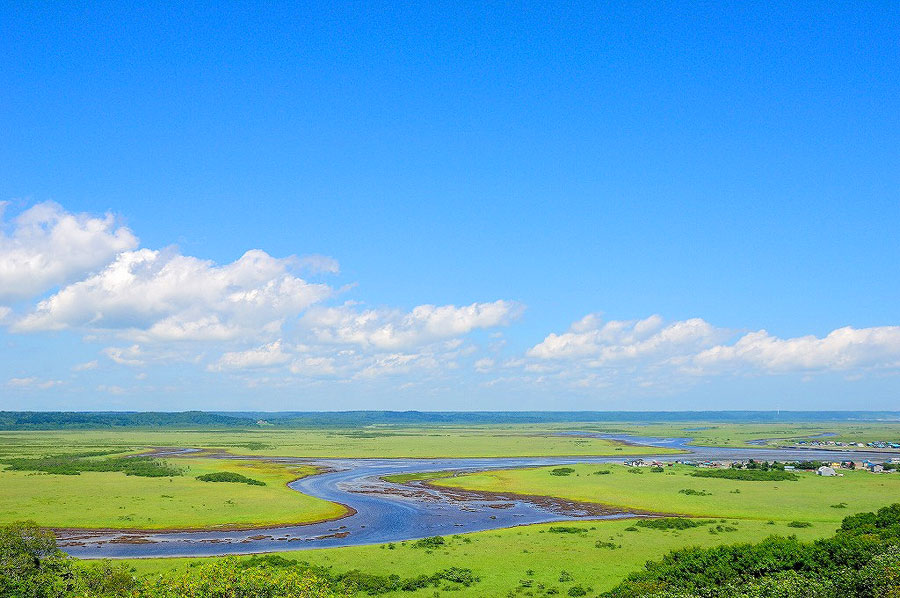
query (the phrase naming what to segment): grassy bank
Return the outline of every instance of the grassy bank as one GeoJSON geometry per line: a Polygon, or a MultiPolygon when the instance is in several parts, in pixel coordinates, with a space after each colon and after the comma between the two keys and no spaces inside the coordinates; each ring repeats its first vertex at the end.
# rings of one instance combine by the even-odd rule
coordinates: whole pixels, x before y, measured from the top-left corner
{"type": "Polygon", "coordinates": [[[648,468],[629,468],[618,465],[572,465],[573,473],[564,476],[552,475],[553,467],[490,471],[432,480],[434,484],[467,489],[553,496],[659,512],[708,517],[725,517],[767,520],[801,520],[813,522],[838,522],[849,514],[861,511],[870,511],[895,501],[900,494],[900,474],[877,475],[862,471],[849,471],[842,477],[821,477],[809,472],[797,472],[798,481],[745,481],[692,477],[697,468],[682,466],[664,467],[662,472],[654,473],[648,468]],[[596,471],[609,471],[597,476],[596,471]],[[845,507],[832,507],[843,503],[845,507]]]}
{"type": "MultiPolygon", "coordinates": [[[[403,576],[427,575],[449,567],[469,568],[481,579],[477,584],[445,594],[462,598],[491,596],[524,595],[531,591],[538,595],[539,586],[556,589],[565,597],[570,587],[579,586],[592,588],[591,595],[610,589],[649,559],[659,558],[668,551],[685,545],[706,546],[758,540],[775,533],[785,534],[794,533],[803,540],[829,536],[837,526],[825,523],[816,523],[807,528],[793,529],[782,523],[771,525],[758,521],[727,520],[714,525],[675,531],[664,531],[635,527],[633,521],[597,521],[556,524],[543,524],[446,537],[445,544],[434,550],[416,548],[414,542],[395,543],[393,550],[386,545],[338,548],[279,553],[282,557],[328,567],[338,573],[356,569],[373,574],[387,575],[393,573],[403,576]],[[583,531],[562,533],[549,531],[561,525],[583,531]],[[716,531],[716,525],[726,528],[733,531],[716,531]]],[[[139,574],[150,574],[175,569],[186,570],[191,564],[215,559],[143,559],[129,561],[139,574]]],[[[434,596],[433,587],[413,592],[394,592],[383,596],[434,596]]]]}
{"type": "Polygon", "coordinates": [[[339,430],[269,429],[211,431],[207,430],[144,430],[130,429],[94,431],[0,432],[0,454],[19,454],[26,455],[93,450],[124,450],[148,447],[195,447],[224,451],[240,455],[311,457],[370,457],[401,458],[555,456],[598,456],[624,454],[650,454],[662,452],[658,448],[626,446],[606,439],[557,436],[555,430],[522,426],[460,428],[453,427],[339,430]]]}
{"type": "Polygon", "coordinates": [[[127,476],[118,472],[84,472],[79,475],[63,475],[18,471],[0,471],[0,523],[22,520],[33,520],[40,525],[50,527],[168,529],[219,527],[250,527],[315,521],[337,517],[346,513],[342,506],[296,492],[285,486],[290,481],[317,472],[314,468],[263,463],[190,458],[170,460],[183,470],[183,476],[151,477],[127,476]],[[201,481],[195,477],[228,471],[261,482],[262,486],[243,483],[213,483],[201,481]]]}

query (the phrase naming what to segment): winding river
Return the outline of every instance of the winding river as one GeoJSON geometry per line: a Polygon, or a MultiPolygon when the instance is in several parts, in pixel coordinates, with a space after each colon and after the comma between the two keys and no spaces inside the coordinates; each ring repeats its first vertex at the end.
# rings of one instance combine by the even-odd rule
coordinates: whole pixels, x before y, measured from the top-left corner
{"type": "MultiPolygon", "coordinates": [[[[626,447],[619,455],[607,457],[416,459],[322,459],[270,458],[276,462],[312,464],[323,468],[327,472],[297,480],[289,485],[293,490],[349,506],[355,512],[338,520],[311,524],[238,531],[192,531],[188,532],[104,530],[100,531],[59,530],[58,535],[60,546],[71,555],[82,558],[128,558],[226,555],[385,543],[508,527],[518,525],[589,518],[594,519],[632,517],[640,514],[613,509],[591,510],[565,501],[513,495],[489,495],[451,490],[442,491],[419,485],[389,483],[380,478],[389,474],[452,470],[461,472],[530,466],[620,462],[629,457],[626,447]]],[[[690,438],[668,439],[602,434],[572,431],[563,434],[601,437],[637,444],[686,450],[683,454],[640,455],[646,460],[763,459],[770,460],[864,458],[885,457],[879,453],[753,448],[689,447],[690,438]]]]}

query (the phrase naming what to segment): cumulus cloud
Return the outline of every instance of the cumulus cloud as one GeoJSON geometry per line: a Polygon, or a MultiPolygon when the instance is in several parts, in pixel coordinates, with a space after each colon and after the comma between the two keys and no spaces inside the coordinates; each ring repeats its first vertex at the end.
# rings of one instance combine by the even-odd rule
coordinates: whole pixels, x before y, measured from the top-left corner
{"type": "Polygon", "coordinates": [[[139,242],[129,229],[117,225],[111,213],[101,217],[69,213],[56,203],[46,202],[35,205],[21,213],[9,223],[0,220],[0,300],[11,301],[37,296],[59,285],[73,281],[108,264],[119,253],[136,247],[139,242]]]}
{"type": "Polygon", "coordinates": [[[216,364],[209,368],[213,371],[218,371],[231,369],[263,368],[283,365],[291,360],[291,355],[283,351],[281,340],[277,341],[255,348],[244,351],[230,352],[223,354],[216,364]]]}
{"type": "Polygon", "coordinates": [[[731,334],[726,330],[717,328],[698,318],[666,324],[660,316],[654,315],[642,320],[620,321],[614,320],[604,323],[596,314],[591,314],[573,324],[567,332],[560,334],[551,333],[540,343],[528,350],[527,356],[544,360],[588,359],[593,366],[639,359],[666,359],[679,355],[689,354],[710,346],[731,334]]]}
{"type": "Polygon", "coordinates": [[[139,345],[136,344],[129,347],[108,347],[103,350],[104,354],[115,363],[122,365],[137,366],[141,366],[145,364],[145,359],[144,354],[139,345]]]}
{"type": "Polygon", "coordinates": [[[507,325],[521,314],[522,308],[518,303],[499,300],[491,303],[477,303],[459,307],[452,305],[420,305],[409,312],[373,309],[358,311],[351,304],[338,307],[312,309],[303,317],[303,323],[320,343],[349,344],[386,350],[402,349],[450,338],[459,337],[475,330],[507,325]]]}
{"type": "Polygon", "coordinates": [[[13,325],[16,332],[69,329],[111,330],[126,331],[134,338],[146,341],[217,340],[250,338],[262,332],[273,333],[279,330],[285,318],[296,315],[311,305],[328,297],[333,292],[327,285],[309,283],[291,274],[289,270],[291,260],[275,258],[260,250],[250,250],[234,262],[220,266],[212,262],[168,251],[143,249],[120,253],[115,261],[98,273],[66,287],[37,305],[35,310],[13,325]]]}
{"type": "Polygon", "coordinates": [[[339,274],[340,270],[339,262],[333,257],[316,254],[312,254],[299,257],[297,261],[300,268],[313,273],[339,274]]]}
{"type": "Polygon", "coordinates": [[[692,358],[691,364],[697,368],[698,373],[723,371],[729,369],[749,367],[764,372],[773,373],[803,371],[844,371],[857,369],[900,368],[900,326],[885,326],[860,329],[845,327],[834,330],[824,337],[807,336],[783,339],[771,335],[764,330],[748,333],[730,345],[719,345],[706,349],[692,358]]]}
{"type": "Polygon", "coordinates": [[[728,329],[716,327],[699,318],[667,323],[657,315],[641,320],[603,322],[599,316],[592,314],[576,322],[565,333],[552,333],[526,352],[526,360],[511,360],[504,365],[508,369],[518,369],[534,381],[563,380],[575,386],[596,388],[625,383],[640,387],[685,385],[702,376],[729,374],[736,375],[772,375],[790,373],[842,372],[846,374],[878,369],[900,368],[900,327],[892,326],[858,329],[846,327],[835,330],[823,337],[809,336],[781,339],[763,330],[740,335],[728,329]]]}

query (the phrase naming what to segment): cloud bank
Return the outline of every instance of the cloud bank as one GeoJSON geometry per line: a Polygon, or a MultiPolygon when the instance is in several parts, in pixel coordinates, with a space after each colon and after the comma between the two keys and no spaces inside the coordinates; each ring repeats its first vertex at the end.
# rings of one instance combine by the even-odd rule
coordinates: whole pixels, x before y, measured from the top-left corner
{"type": "Polygon", "coordinates": [[[450,392],[465,384],[510,393],[516,389],[571,390],[592,394],[609,389],[628,388],[636,393],[663,392],[718,377],[842,374],[849,378],[900,371],[900,326],[840,327],[823,336],[779,337],[765,330],[749,331],[718,326],[700,318],[668,321],[658,314],[635,320],[605,320],[596,312],[580,318],[565,331],[545,333],[515,346],[500,331],[515,324],[526,307],[517,301],[495,298],[463,304],[426,304],[409,307],[373,306],[344,297],[351,285],[332,286],[328,281],[341,274],[337,259],[317,254],[277,257],[257,248],[248,249],[237,260],[223,263],[184,254],[176,248],[147,248],[110,213],[101,216],[71,213],[49,201],[31,207],[6,220],[0,203],[0,325],[13,335],[77,335],[88,350],[62,365],[62,373],[10,371],[5,375],[7,392],[63,391],[72,387],[71,381],[93,379],[93,388],[119,395],[141,386],[166,390],[172,386],[153,386],[153,368],[176,366],[195,372],[184,379],[199,384],[202,376],[217,377],[252,387],[275,388],[313,382],[371,384],[375,379],[392,380],[397,388],[443,388],[450,392]],[[113,371],[129,372],[126,385],[109,383],[105,378],[113,371]]]}
{"type": "MultiPolygon", "coordinates": [[[[44,202],[25,210],[10,222],[0,220],[0,301],[18,300],[33,297],[58,285],[74,280],[104,265],[121,252],[135,248],[139,242],[129,229],[117,225],[111,213],[101,217],[69,213],[56,203],[44,202]]],[[[3,216],[5,204],[0,203],[0,218],[3,216]]]]}

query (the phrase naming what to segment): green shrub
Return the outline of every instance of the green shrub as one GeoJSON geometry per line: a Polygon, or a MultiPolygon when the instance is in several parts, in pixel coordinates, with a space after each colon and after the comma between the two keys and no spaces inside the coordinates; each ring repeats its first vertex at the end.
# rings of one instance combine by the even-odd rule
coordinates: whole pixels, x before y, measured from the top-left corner
{"type": "Polygon", "coordinates": [[[575,469],[570,467],[559,467],[561,468],[556,468],[550,471],[550,475],[557,476],[568,476],[575,472],[575,469]]]}
{"type": "Polygon", "coordinates": [[[642,571],[629,574],[624,581],[603,596],[610,598],[692,598],[701,596],[705,598],[886,598],[895,596],[900,583],[900,502],[872,513],[862,513],[845,518],[839,530],[831,537],[805,543],[794,537],[773,536],[755,544],[746,543],[705,548],[690,547],[672,551],[659,560],[648,562],[642,571]]]}
{"type": "Polygon", "coordinates": [[[48,456],[36,458],[7,458],[0,460],[9,470],[20,471],[39,471],[51,474],[62,475],[78,475],[82,472],[120,472],[130,476],[153,477],[162,477],[179,476],[183,473],[181,469],[174,467],[165,462],[148,457],[119,457],[104,459],[91,459],[87,458],[108,454],[108,452],[85,453],[48,456]]]}
{"type": "Polygon", "coordinates": [[[437,536],[432,536],[434,537],[429,537],[418,540],[411,545],[415,548],[433,549],[444,546],[446,542],[443,537],[437,536]]]}
{"type": "Polygon", "coordinates": [[[575,534],[586,533],[587,530],[579,527],[569,526],[551,526],[548,530],[548,532],[553,533],[562,533],[575,534]]]}
{"type": "Polygon", "coordinates": [[[642,519],[636,523],[637,526],[660,530],[680,530],[698,527],[712,523],[712,520],[700,520],[681,517],[661,517],[659,518],[642,519]]]}
{"type": "Polygon", "coordinates": [[[276,555],[262,555],[240,560],[233,557],[208,561],[194,561],[187,570],[137,578],[127,567],[107,562],[83,564],[58,550],[53,534],[30,523],[0,526],[0,596],[14,598],[205,598],[327,598],[348,597],[359,593],[371,595],[399,592],[410,592],[429,587],[451,591],[471,586],[480,580],[469,569],[452,567],[427,575],[404,577],[398,574],[374,575],[355,570],[336,574],[330,567],[317,566],[276,555]]]}
{"type": "Polygon", "coordinates": [[[701,469],[691,473],[691,477],[713,478],[743,481],[795,481],[800,480],[798,476],[792,472],[774,469],[767,470],[753,469],[742,470],[738,469],[701,469]]]}
{"type": "Polygon", "coordinates": [[[686,489],[681,489],[678,493],[691,496],[709,496],[713,494],[704,490],[686,489]]]}
{"type": "Polygon", "coordinates": [[[258,486],[266,486],[265,482],[264,482],[247,477],[237,473],[229,472],[216,472],[197,476],[196,480],[207,482],[218,482],[241,483],[258,486]]]}
{"type": "Polygon", "coordinates": [[[615,544],[614,542],[610,542],[599,540],[595,541],[595,548],[604,548],[614,550],[621,548],[621,545],[615,544]]]}

